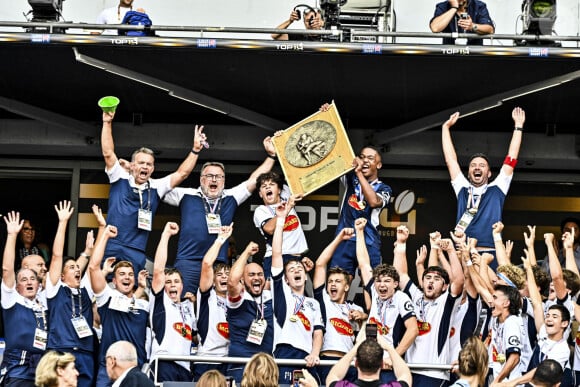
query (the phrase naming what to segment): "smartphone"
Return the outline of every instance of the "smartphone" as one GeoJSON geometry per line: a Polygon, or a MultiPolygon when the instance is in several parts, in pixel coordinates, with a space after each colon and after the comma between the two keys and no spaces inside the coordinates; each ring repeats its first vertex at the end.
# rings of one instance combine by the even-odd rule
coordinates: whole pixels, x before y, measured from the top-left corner
{"type": "Polygon", "coordinates": [[[235,387],[235,383],[234,378],[230,376],[226,376],[225,379],[226,379],[226,383],[227,387],[235,387]]]}
{"type": "Polygon", "coordinates": [[[461,13],[460,16],[461,19],[467,19],[469,18],[469,14],[467,13],[461,13]]]}
{"type": "Polygon", "coordinates": [[[374,339],[376,339],[377,335],[377,325],[375,324],[367,324],[365,330],[366,339],[367,338],[374,339]]]}
{"type": "Polygon", "coordinates": [[[302,370],[293,370],[293,387],[298,387],[299,385],[299,380],[304,377],[302,370]]]}

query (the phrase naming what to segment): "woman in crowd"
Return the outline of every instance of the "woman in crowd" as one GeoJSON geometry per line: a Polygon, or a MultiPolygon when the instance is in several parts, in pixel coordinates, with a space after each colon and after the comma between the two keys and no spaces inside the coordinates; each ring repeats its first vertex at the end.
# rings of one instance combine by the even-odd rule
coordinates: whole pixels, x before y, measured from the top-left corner
{"type": "Polygon", "coordinates": [[[484,386],[486,377],[488,370],[488,354],[487,349],[481,340],[474,336],[470,336],[465,342],[459,354],[458,361],[458,369],[459,379],[452,385],[449,387],[480,387],[484,386]]]}
{"type": "Polygon", "coordinates": [[[75,358],[72,354],[52,351],[48,351],[41,359],[37,367],[35,383],[37,387],[77,387],[77,378],[79,374],[75,367],[75,358]]]}
{"type": "Polygon", "coordinates": [[[263,352],[261,352],[254,355],[247,364],[244,370],[241,383],[241,387],[278,387],[279,373],[279,369],[272,356],[263,352]]]}

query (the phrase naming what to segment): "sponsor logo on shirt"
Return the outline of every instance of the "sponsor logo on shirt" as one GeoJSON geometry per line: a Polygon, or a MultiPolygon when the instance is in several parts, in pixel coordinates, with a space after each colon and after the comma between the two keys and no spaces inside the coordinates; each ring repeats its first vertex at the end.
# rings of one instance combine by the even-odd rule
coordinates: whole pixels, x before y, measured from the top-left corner
{"type": "Polygon", "coordinates": [[[229,326],[227,322],[221,322],[216,325],[217,332],[224,338],[229,340],[229,326]]]}
{"type": "Polygon", "coordinates": [[[339,318],[331,318],[330,320],[331,324],[340,335],[351,336],[353,336],[354,331],[352,327],[349,322],[347,322],[339,318]]]}
{"type": "Polygon", "coordinates": [[[283,231],[288,232],[296,230],[300,225],[298,217],[295,215],[290,215],[286,217],[286,218],[283,231]]]}

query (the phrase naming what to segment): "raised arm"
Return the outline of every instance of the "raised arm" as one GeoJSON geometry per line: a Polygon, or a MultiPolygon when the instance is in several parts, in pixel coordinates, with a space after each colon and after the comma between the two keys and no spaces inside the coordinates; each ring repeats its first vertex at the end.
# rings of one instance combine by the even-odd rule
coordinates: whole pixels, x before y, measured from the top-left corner
{"type": "Polygon", "coordinates": [[[153,277],[151,285],[152,291],[155,293],[159,293],[165,287],[165,269],[167,261],[168,250],[168,246],[170,238],[179,232],[179,225],[174,222],[167,222],[162,233],[156,250],[153,268],[153,277]]]}
{"type": "MultiPolygon", "coordinates": [[[[373,276],[373,269],[370,263],[370,259],[366,245],[365,239],[364,232],[367,222],[366,218],[359,218],[355,220],[356,246],[356,254],[359,268],[361,272],[361,277],[364,287],[369,283],[373,276]]],[[[368,306],[370,309],[370,304],[368,306]]]]}
{"type": "Polygon", "coordinates": [[[289,203],[279,203],[276,209],[276,225],[272,240],[272,269],[277,268],[279,269],[283,267],[283,233],[284,225],[290,209],[293,205],[293,201],[292,196],[288,202],[289,203]]]}
{"type": "Polygon", "coordinates": [[[523,234],[526,247],[525,251],[527,251],[527,256],[532,267],[537,265],[537,263],[534,244],[535,240],[535,236],[536,226],[532,226],[528,225],[529,235],[525,232],[523,234]]]}
{"type": "MultiPolygon", "coordinates": [[[[430,23],[429,26],[432,32],[437,33],[442,32],[451,22],[455,16],[458,11],[459,5],[458,0],[450,0],[449,2],[450,8],[446,11],[433,18],[430,23]]],[[[436,13],[440,10],[436,10],[436,13]]]]}
{"type": "Polygon", "coordinates": [[[442,146],[446,164],[451,178],[453,181],[461,172],[460,167],[458,162],[456,153],[450,132],[450,128],[456,123],[459,117],[459,112],[456,112],[449,117],[449,118],[442,126],[442,146]]]}
{"type": "MultiPolygon", "coordinates": [[[[412,384],[412,375],[410,370],[407,364],[398,351],[394,349],[391,345],[389,345],[382,335],[377,335],[377,342],[384,350],[388,352],[392,365],[393,370],[398,381],[405,381],[410,387],[412,384]]],[[[415,328],[417,328],[417,324],[415,324],[415,328]]]]}
{"type": "Polygon", "coordinates": [[[503,223],[500,221],[492,224],[492,232],[496,254],[497,261],[499,266],[511,263],[509,258],[506,252],[505,246],[503,243],[501,232],[503,231],[504,227],[503,223]]]}
{"type": "Polygon", "coordinates": [[[102,117],[103,123],[101,135],[101,144],[102,152],[106,166],[106,169],[109,170],[114,166],[117,161],[117,157],[115,153],[113,136],[112,133],[112,123],[114,118],[115,112],[103,112],[102,117]]]}
{"type": "Polygon", "coordinates": [[[423,287],[422,282],[423,274],[425,271],[425,262],[427,255],[427,247],[423,244],[416,252],[416,263],[415,261],[417,276],[417,280],[420,288],[422,288],[423,287]]]}
{"type": "Polygon", "coordinates": [[[506,158],[502,167],[502,172],[508,176],[512,175],[517,161],[522,140],[523,127],[525,122],[525,114],[524,110],[519,107],[515,107],[512,112],[512,118],[514,122],[514,129],[506,158]]]}
{"type": "Polygon", "coordinates": [[[53,245],[53,250],[48,279],[52,285],[56,285],[62,273],[63,259],[64,247],[67,225],[70,218],[74,210],[70,201],[60,201],[59,204],[54,206],[58,216],[59,221],[53,245]]]}
{"type": "Polygon", "coordinates": [[[89,230],[87,234],[85,241],[85,247],[83,251],[79,255],[76,260],[82,274],[84,274],[86,267],[87,269],[89,259],[92,254],[93,249],[95,240],[93,230],[89,230]]]}
{"type": "MultiPolygon", "coordinates": [[[[363,174],[362,169],[364,163],[362,159],[358,157],[355,157],[352,164],[354,168],[354,172],[358,180],[363,194],[368,205],[372,208],[379,208],[384,205],[383,198],[374,190],[372,186],[367,179],[363,174]]],[[[381,165],[380,162],[377,166],[378,169],[380,169],[381,165]]]]}
{"type": "Polygon", "coordinates": [[[544,323],[544,311],[543,307],[542,298],[537,286],[532,268],[529,259],[521,257],[524,268],[526,272],[527,284],[530,297],[534,313],[534,320],[537,332],[540,332],[540,328],[544,323]]]}
{"type": "Polygon", "coordinates": [[[20,220],[20,216],[19,212],[10,211],[4,218],[4,220],[7,226],[7,237],[3,255],[2,268],[2,280],[6,287],[11,288],[15,286],[16,277],[15,276],[15,257],[16,243],[18,235],[23,226],[23,220],[20,220]]]}
{"type": "Polygon", "coordinates": [[[95,294],[99,294],[104,290],[107,285],[105,274],[101,271],[100,266],[103,259],[106,245],[109,239],[117,237],[117,228],[111,225],[107,225],[98,237],[88,266],[91,283],[91,286],[95,294]]]}
{"type": "Polygon", "coordinates": [[[270,171],[274,165],[276,161],[276,151],[272,141],[272,137],[268,136],[263,141],[264,148],[267,154],[267,156],[261,165],[255,170],[251,174],[247,181],[247,188],[249,192],[253,192],[256,188],[256,181],[259,176],[270,171]]]}
{"type": "Polygon", "coordinates": [[[194,139],[192,149],[188,154],[185,160],[183,161],[175,172],[171,174],[170,183],[171,187],[174,188],[182,183],[191,173],[195,167],[198,159],[199,153],[207,142],[206,136],[203,132],[203,126],[195,125],[194,134],[194,139]]]}
{"type": "Polygon", "coordinates": [[[463,291],[464,284],[465,280],[463,273],[463,268],[461,262],[460,262],[451,239],[445,239],[446,244],[441,246],[443,250],[444,249],[448,255],[450,268],[449,272],[450,284],[450,293],[455,296],[460,295],[463,291]]]}
{"type": "Polygon", "coordinates": [[[227,286],[228,298],[235,299],[239,297],[242,292],[243,288],[243,284],[241,281],[243,277],[244,273],[245,267],[250,256],[258,252],[259,246],[254,242],[250,242],[242,253],[238,258],[233,265],[230,270],[230,274],[228,278],[227,286]]]}
{"type": "Polygon", "coordinates": [[[554,287],[557,298],[561,300],[565,298],[568,294],[565,281],[564,281],[562,269],[556,252],[554,248],[554,235],[555,234],[551,233],[544,234],[545,243],[547,247],[550,273],[554,287]]]}
{"type": "MultiPolygon", "coordinates": [[[[299,20],[299,16],[296,10],[293,10],[291,13],[289,18],[276,27],[276,29],[286,29],[295,21],[299,20]]],[[[288,40],[289,38],[288,34],[281,34],[274,33],[276,34],[271,34],[272,39],[277,40],[288,40]]]]}
{"type": "Polygon", "coordinates": [[[562,236],[563,243],[563,247],[565,251],[565,265],[567,269],[571,271],[580,276],[579,270],[575,260],[574,251],[574,239],[575,231],[573,227],[571,232],[565,232],[562,236]]]}
{"type": "MultiPolygon", "coordinates": [[[[393,261],[393,265],[398,272],[400,277],[399,286],[402,290],[405,288],[410,280],[408,273],[407,259],[406,254],[406,245],[399,245],[398,240],[395,244],[395,252],[393,261]]],[[[397,241],[399,237],[399,228],[406,226],[398,226],[397,229],[397,241]]],[[[402,234],[404,229],[401,229],[402,234]]],[[[406,230],[408,237],[408,229],[407,232],[406,230]]]]}
{"type": "Polygon", "coordinates": [[[428,266],[439,266],[439,254],[441,249],[439,245],[439,241],[441,240],[441,235],[439,231],[429,233],[430,244],[429,257],[428,262],[428,266]]]}
{"type": "Polygon", "coordinates": [[[316,261],[314,274],[313,279],[313,285],[314,289],[324,285],[326,281],[327,266],[332,257],[333,253],[342,241],[349,240],[354,236],[354,229],[350,228],[344,228],[340,230],[340,231],[326,248],[322,251],[320,255],[316,261]]]}
{"type": "Polygon", "coordinates": [[[228,226],[221,226],[220,232],[212,245],[206,253],[202,261],[199,288],[200,292],[207,292],[213,286],[214,280],[214,273],[213,266],[222,246],[229,238],[232,234],[233,230],[233,223],[228,226]]]}

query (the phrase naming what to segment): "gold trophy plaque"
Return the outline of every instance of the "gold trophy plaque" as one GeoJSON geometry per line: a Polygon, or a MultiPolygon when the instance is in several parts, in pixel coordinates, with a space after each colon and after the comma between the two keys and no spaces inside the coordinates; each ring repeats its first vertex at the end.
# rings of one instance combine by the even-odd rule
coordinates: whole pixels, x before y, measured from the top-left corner
{"type": "Polygon", "coordinates": [[[315,113],[273,137],[273,142],[284,174],[292,194],[301,194],[305,196],[309,194],[353,169],[352,163],[355,156],[334,102],[333,101],[328,111],[315,113]]]}

